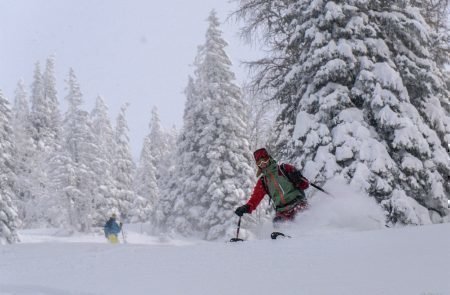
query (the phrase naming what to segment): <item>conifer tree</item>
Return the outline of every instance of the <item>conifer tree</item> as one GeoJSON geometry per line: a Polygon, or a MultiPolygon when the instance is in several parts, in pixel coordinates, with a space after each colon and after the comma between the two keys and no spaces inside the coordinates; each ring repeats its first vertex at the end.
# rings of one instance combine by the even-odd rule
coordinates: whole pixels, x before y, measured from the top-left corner
{"type": "Polygon", "coordinates": [[[138,195],[147,199],[149,208],[151,211],[147,213],[148,215],[146,219],[147,221],[151,218],[159,200],[159,188],[157,180],[157,176],[159,176],[157,165],[165,164],[162,158],[164,153],[162,144],[163,142],[163,135],[160,128],[159,119],[156,108],[153,107],[150,125],[150,133],[145,138],[141,152],[138,166],[136,171],[135,184],[136,192],[138,195]]]}
{"type": "Polygon", "coordinates": [[[0,157],[0,244],[11,243],[18,241],[16,229],[19,225],[17,210],[13,202],[15,201],[16,197],[13,193],[14,189],[14,182],[16,177],[14,169],[14,163],[15,149],[13,139],[13,131],[11,125],[11,111],[9,107],[9,103],[0,90],[0,148],[1,152],[0,157]]]}
{"type": "Polygon", "coordinates": [[[25,227],[34,220],[33,219],[35,207],[33,203],[31,172],[34,169],[33,164],[33,158],[35,151],[34,142],[31,136],[32,130],[30,120],[30,113],[27,94],[23,80],[20,80],[16,88],[14,104],[12,110],[12,116],[11,123],[13,131],[14,145],[16,147],[15,160],[15,165],[17,178],[16,180],[15,193],[17,196],[19,215],[25,227]]]}
{"type": "Polygon", "coordinates": [[[46,189],[46,185],[48,182],[46,171],[47,171],[46,164],[46,151],[45,128],[48,124],[49,119],[46,115],[46,108],[44,98],[44,91],[43,78],[39,62],[36,62],[34,71],[31,95],[31,109],[30,116],[32,137],[34,142],[35,151],[29,165],[32,167],[31,184],[31,190],[33,194],[32,201],[29,205],[33,208],[34,214],[29,215],[29,218],[34,221],[34,224],[43,223],[45,218],[41,214],[43,211],[39,204],[43,204],[43,198],[47,197],[46,189]]]}
{"type": "Polygon", "coordinates": [[[176,162],[176,147],[178,135],[178,131],[176,127],[177,126],[173,126],[169,129],[164,131],[164,134],[166,149],[163,159],[164,163],[164,167],[160,169],[160,173],[161,177],[158,185],[162,190],[167,186],[168,181],[172,176],[174,171],[174,167],[176,162]]]}
{"type": "Polygon", "coordinates": [[[92,123],[92,130],[94,135],[95,143],[98,148],[96,150],[97,154],[95,156],[96,160],[93,164],[92,167],[97,179],[97,186],[94,190],[94,195],[95,211],[98,216],[95,220],[95,222],[104,221],[105,216],[110,213],[110,211],[118,208],[119,204],[117,200],[114,196],[115,183],[112,174],[113,157],[115,149],[114,132],[108,114],[108,108],[101,96],[98,96],[96,100],[95,106],[90,115],[90,119],[92,123]]]}
{"type": "Polygon", "coordinates": [[[179,183],[171,195],[177,198],[172,210],[172,214],[169,219],[169,224],[174,225],[176,230],[185,234],[199,234],[204,238],[210,240],[216,239],[230,233],[234,228],[233,209],[249,195],[254,178],[254,170],[250,167],[251,157],[246,129],[247,125],[245,113],[246,108],[238,86],[233,82],[235,78],[230,68],[231,63],[224,49],[228,44],[223,40],[216,14],[213,10],[208,19],[208,25],[205,44],[199,47],[195,62],[195,81],[190,80],[186,93],[187,99],[184,120],[184,125],[179,144],[179,153],[180,157],[176,164],[175,171],[179,174],[174,177],[179,183]]]}
{"type": "Polygon", "coordinates": [[[60,136],[61,120],[61,115],[59,109],[59,102],[57,96],[56,84],[55,69],[55,58],[56,57],[52,56],[47,59],[45,71],[43,75],[44,100],[48,102],[49,114],[50,119],[48,128],[50,132],[53,143],[51,144],[55,145],[58,141],[60,136]]]}
{"type": "Polygon", "coordinates": [[[32,87],[31,100],[31,112],[30,116],[32,137],[34,141],[35,152],[30,160],[31,172],[31,182],[30,186],[33,193],[32,200],[28,206],[34,211],[29,217],[33,220],[36,226],[51,223],[58,211],[50,215],[49,207],[53,208],[53,204],[55,200],[51,198],[54,188],[50,188],[50,183],[54,180],[48,177],[52,169],[48,167],[51,160],[61,149],[60,145],[61,137],[61,116],[59,110],[59,105],[57,97],[55,72],[54,69],[54,57],[49,57],[47,61],[44,73],[41,72],[39,63],[36,63],[32,87]]]}
{"type": "Polygon", "coordinates": [[[151,118],[149,126],[150,131],[148,135],[149,141],[152,143],[149,147],[151,153],[153,157],[153,165],[155,168],[155,176],[158,182],[158,185],[161,185],[169,167],[166,163],[170,160],[169,155],[173,147],[169,145],[169,138],[166,131],[162,129],[158,111],[157,107],[153,107],[151,111],[151,118]]]}
{"type": "Polygon", "coordinates": [[[285,105],[277,120],[277,151],[280,156],[292,161],[302,168],[306,176],[319,183],[339,175],[370,193],[387,209],[390,222],[421,224],[433,221],[438,222],[448,214],[447,199],[450,191],[446,180],[450,174],[450,163],[445,151],[450,139],[448,93],[444,74],[432,52],[433,32],[412,1],[286,1],[250,1],[242,1],[239,13],[247,22],[246,33],[261,29],[265,42],[270,46],[271,56],[253,63],[258,69],[254,84],[258,88],[272,91],[272,98],[285,105]]]}
{"type": "Polygon", "coordinates": [[[141,152],[139,162],[136,171],[136,175],[134,181],[134,185],[136,194],[140,197],[146,200],[145,206],[147,210],[144,211],[134,215],[137,215],[139,221],[147,221],[151,219],[159,198],[159,189],[157,184],[156,175],[156,168],[154,165],[155,160],[151,150],[152,143],[149,136],[146,136],[144,140],[143,146],[141,152]]]}
{"type": "Polygon", "coordinates": [[[133,177],[135,169],[135,165],[132,158],[129,145],[128,127],[125,115],[126,110],[128,107],[128,103],[127,105],[122,106],[119,115],[117,116],[115,132],[114,138],[115,142],[115,150],[112,170],[116,188],[114,194],[119,203],[119,208],[120,214],[123,219],[129,221],[132,217],[129,211],[130,211],[132,205],[135,200],[135,193],[133,190],[133,177]]]}
{"type": "Polygon", "coordinates": [[[36,65],[34,75],[34,80],[32,85],[31,108],[31,120],[34,131],[33,137],[39,150],[51,151],[55,149],[60,130],[59,130],[61,123],[58,103],[54,70],[54,58],[52,57],[47,60],[46,68],[44,74],[41,73],[39,62],[36,65]]]}
{"type": "Polygon", "coordinates": [[[162,191],[155,214],[156,224],[160,231],[164,232],[176,227],[180,230],[181,226],[188,228],[184,220],[178,223],[178,226],[175,226],[176,218],[174,218],[174,208],[176,201],[179,207],[183,206],[182,199],[178,201],[179,197],[182,193],[182,185],[184,177],[190,172],[186,170],[192,159],[191,157],[193,149],[192,144],[193,140],[192,136],[195,132],[196,128],[196,123],[201,120],[194,120],[194,118],[200,119],[200,113],[194,112],[195,107],[200,99],[196,96],[193,78],[188,76],[188,84],[185,90],[186,100],[183,118],[183,128],[176,140],[177,143],[174,155],[175,162],[173,171],[166,180],[166,184],[162,191]],[[171,219],[171,225],[168,225],[168,219],[171,219]]]}
{"type": "Polygon", "coordinates": [[[93,192],[97,185],[97,179],[92,167],[97,160],[94,155],[98,154],[93,135],[91,130],[88,113],[80,108],[83,102],[82,95],[78,82],[73,69],[70,69],[67,83],[68,93],[65,97],[69,105],[64,117],[62,149],[58,151],[57,157],[53,159],[52,163],[60,164],[52,169],[53,179],[58,180],[61,186],[60,189],[55,191],[56,197],[66,203],[68,211],[68,215],[69,225],[74,229],[86,232],[89,231],[93,223],[94,211],[93,192]],[[53,171],[59,171],[58,175],[53,171]],[[66,170],[63,174],[61,169],[66,170]]]}
{"type": "Polygon", "coordinates": [[[31,95],[31,119],[33,130],[33,138],[37,144],[35,146],[43,146],[39,144],[40,140],[40,136],[44,127],[46,123],[46,119],[43,115],[45,108],[43,101],[44,101],[44,93],[43,78],[40,65],[38,61],[35,65],[33,79],[31,95]]]}

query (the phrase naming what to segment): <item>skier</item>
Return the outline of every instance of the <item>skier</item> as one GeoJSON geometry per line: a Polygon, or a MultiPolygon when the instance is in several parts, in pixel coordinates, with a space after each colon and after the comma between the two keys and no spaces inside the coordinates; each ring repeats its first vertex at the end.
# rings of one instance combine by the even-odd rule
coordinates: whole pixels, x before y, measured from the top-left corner
{"type": "Polygon", "coordinates": [[[104,228],[105,237],[109,240],[110,243],[115,244],[119,242],[118,239],[118,235],[119,233],[122,229],[122,222],[120,222],[120,225],[117,223],[116,218],[117,217],[115,213],[113,213],[105,225],[104,228]]]}
{"type": "Polygon", "coordinates": [[[309,182],[294,166],[287,164],[278,164],[277,161],[270,156],[265,148],[261,148],[254,152],[255,161],[258,168],[257,176],[259,177],[252,194],[246,204],[239,207],[235,210],[235,214],[241,217],[245,213],[251,213],[259,204],[266,194],[270,197],[276,212],[273,222],[276,225],[281,222],[294,220],[295,216],[308,208],[308,203],[304,192],[309,186],[309,182]]]}

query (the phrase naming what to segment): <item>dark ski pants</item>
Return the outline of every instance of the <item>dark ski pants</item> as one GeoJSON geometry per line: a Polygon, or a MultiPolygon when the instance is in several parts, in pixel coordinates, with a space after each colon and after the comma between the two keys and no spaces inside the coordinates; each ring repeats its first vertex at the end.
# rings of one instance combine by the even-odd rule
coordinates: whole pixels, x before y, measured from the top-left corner
{"type": "Polygon", "coordinates": [[[273,220],[273,223],[275,227],[276,227],[282,223],[294,220],[297,214],[306,210],[310,207],[309,206],[306,200],[300,200],[295,206],[288,210],[284,211],[276,212],[276,214],[273,220]]]}

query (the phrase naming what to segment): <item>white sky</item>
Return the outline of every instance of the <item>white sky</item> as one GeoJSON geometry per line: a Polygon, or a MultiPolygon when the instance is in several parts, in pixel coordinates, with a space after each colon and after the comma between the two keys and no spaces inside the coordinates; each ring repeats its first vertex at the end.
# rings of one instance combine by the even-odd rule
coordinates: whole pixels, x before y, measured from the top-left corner
{"type": "MultiPolygon", "coordinates": [[[[31,85],[35,61],[40,61],[43,69],[47,57],[54,54],[56,58],[56,75],[60,102],[64,111],[65,81],[70,66],[74,69],[79,81],[84,97],[86,109],[90,111],[97,95],[102,95],[110,108],[110,114],[113,123],[121,105],[128,101],[131,105],[127,113],[133,155],[137,157],[140,151],[142,139],[148,132],[151,106],[158,106],[163,127],[175,126],[181,127],[185,99],[183,91],[187,83],[188,75],[192,73],[192,64],[197,51],[197,46],[203,43],[207,24],[206,19],[213,8],[217,11],[222,22],[237,6],[236,2],[230,3],[226,0],[174,0],[170,1],[134,0],[0,0],[0,88],[8,99],[12,102],[17,82],[22,77],[27,85],[31,85]]],[[[233,20],[223,24],[224,38],[229,42],[228,53],[233,63],[239,82],[245,78],[246,70],[239,62],[253,58],[257,54],[255,49],[244,44],[238,37],[238,26],[233,20]]]]}

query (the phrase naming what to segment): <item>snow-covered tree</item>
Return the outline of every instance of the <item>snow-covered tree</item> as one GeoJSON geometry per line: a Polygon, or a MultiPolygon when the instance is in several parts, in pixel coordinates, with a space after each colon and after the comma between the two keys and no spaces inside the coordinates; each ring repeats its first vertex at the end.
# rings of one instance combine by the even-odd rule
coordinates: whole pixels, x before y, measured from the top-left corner
{"type": "Polygon", "coordinates": [[[45,186],[45,193],[40,193],[39,198],[36,198],[37,202],[31,203],[37,203],[34,213],[37,216],[33,218],[32,226],[50,226],[62,228],[71,231],[77,231],[81,228],[76,211],[76,202],[81,193],[77,186],[79,187],[79,182],[77,176],[77,168],[63,142],[49,157],[48,164],[48,178],[52,180],[45,186]]]}
{"type": "Polygon", "coordinates": [[[33,82],[31,88],[31,121],[33,129],[33,139],[38,143],[40,139],[41,130],[46,123],[47,118],[43,118],[43,114],[45,109],[45,107],[43,103],[44,99],[44,93],[43,78],[41,69],[39,61],[35,65],[33,78],[33,82]]]}
{"type": "Polygon", "coordinates": [[[16,229],[19,225],[17,210],[13,202],[15,201],[16,197],[13,193],[14,189],[14,184],[16,176],[14,169],[14,163],[15,149],[13,139],[13,132],[11,124],[11,112],[8,101],[3,96],[2,92],[0,90],[0,174],[0,244],[11,243],[18,241],[16,229]]]}
{"type": "Polygon", "coordinates": [[[224,50],[227,44],[222,37],[216,12],[212,11],[208,19],[209,25],[206,34],[206,41],[199,49],[195,62],[195,80],[191,82],[186,91],[187,100],[184,121],[184,126],[178,146],[180,158],[176,165],[176,170],[180,173],[174,177],[178,183],[178,187],[171,196],[176,199],[168,224],[174,224],[176,230],[183,234],[198,233],[205,239],[212,240],[231,233],[235,227],[235,222],[233,209],[249,195],[254,179],[254,170],[250,167],[251,157],[247,133],[246,108],[239,88],[234,82],[235,77],[230,68],[231,62],[224,50]]]}
{"type": "Polygon", "coordinates": [[[41,73],[39,62],[36,65],[34,75],[34,80],[32,85],[31,108],[31,120],[34,131],[33,137],[39,150],[43,150],[50,151],[55,149],[56,147],[55,143],[59,137],[61,120],[60,121],[61,116],[59,112],[59,103],[58,103],[54,70],[54,57],[47,59],[46,68],[44,74],[41,73]]]}
{"type": "Polygon", "coordinates": [[[449,8],[450,0],[412,0],[413,5],[418,7],[428,25],[433,29],[435,34],[431,35],[430,38],[432,45],[430,49],[435,61],[442,66],[449,63],[450,49],[450,20],[448,16],[450,12],[449,8]]]}
{"type": "MultiPolygon", "coordinates": [[[[164,188],[162,188],[160,197],[156,211],[154,214],[157,226],[162,231],[168,231],[176,225],[168,226],[169,217],[174,224],[176,222],[173,211],[175,203],[182,193],[182,185],[184,178],[189,173],[188,169],[188,165],[192,161],[191,155],[194,148],[192,145],[193,140],[193,134],[195,134],[195,130],[199,130],[198,123],[202,117],[201,111],[195,110],[199,105],[200,98],[196,94],[193,78],[189,77],[187,86],[185,90],[186,100],[183,118],[183,128],[177,138],[176,143],[176,148],[173,157],[175,163],[172,171],[166,179],[164,188]]],[[[180,230],[181,225],[186,224],[184,221],[178,223],[178,230],[180,230]]],[[[182,199],[177,205],[183,206],[182,199]]]]}
{"type": "Polygon", "coordinates": [[[271,50],[270,56],[254,63],[258,73],[253,84],[258,88],[272,91],[274,99],[282,104],[283,108],[277,120],[277,151],[280,156],[293,162],[303,169],[306,176],[320,183],[341,174],[351,183],[365,190],[381,202],[389,212],[389,219],[394,222],[421,224],[439,220],[448,213],[447,200],[450,189],[446,180],[450,173],[450,162],[445,150],[450,138],[450,122],[448,103],[448,90],[444,82],[444,74],[432,53],[433,31],[411,1],[366,1],[360,0],[338,1],[242,1],[239,13],[247,22],[246,32],[260,31],[271,50]]]}
{"type": "Polygon", "coordinates": [[[165,131],[165,140],[167,148],[166,153],[163,158],[165,163],[165,167],[160,171],[161,176],[159,184],[159,187],[163,189],[165,188],[167,183],[167,179],[170,179],[173,174],[174,169],[176,161],[176,147],[178,135],[178,131],[175,125],[169,129],[165,131]]]}
{"type": "Polygon", "coordinates": [[[30,162],[31,182],[32,200],[27,205],[31,210],[28,214],[25,224],[34,223],[35,225],[44,224],[48,221],[45,216],[43,208],[47,206],[44,200],[48,195],[46,190],[48,182],[47,173],[48,156],[51,134],[49,129],[51,118],[48,104],[45,100],[43,76],[41,71],[39,61],[35,65],[33,81],[31,88],[31,109],[30,113],[31,133],[34,143],[35,151],[30,162]]]}
{"type": "Polygon", "coordinates": [[[104,149],[103,154],[105,155],[106,161],[111,162],[115,150],[114,139],[114,130],[112,126],[111,122],[109,118],[109,111],[108,107],[105,102],[102,96],[98,96],[93,110],[92,110],[90,115],[92,123],[92,128],[95,135],[99,143],[98,145],[104,149]]]}
{"type": "Polygon", "coordinates": [[[97,186],[94,190],[94,195],[95,211],[99,218],[95,218],[94,221],[102,221],[101,217],[105,218],[110,212],[112,210],[118,209],[119,205],[117,200],[114,197],[115,184],[112,175],[112,171],[113,157],[115,149],[114,131],[111,124],[108,114],[108,108],[101,96],[98,95],[95,106],[91,113],[90,118],[96,146],[98,147],[96,150],[97,154],[95,155],[96,161],[91,164],[92,168],[96,176],[97,182],[97,186]]]}
{"type": "Polygon", "coordinates": [[[146,199],[147,203],[146,205],[147,209],[146,212],[142,212],[142,214],[138,214],[140,221],[147,221],[151,219],[154,210],[158,202],[159,196],[159,188],[157,183],[156,174],[155,160],[151,150],[152,143],[148,135],[144,140],[143,146],[141,152],[139,162],[136,171],[136,175],[134,181],[134,185],[136,194],[141,197],[146,199]]]}
{"type": "Polygon", "coordinates": [[[94,136],[91,130],[88,113],[80,108],[83,102],[81,91],[76,77],[74,71],[70,69],[67,84],[68,93],[65,97],[68,103],[68,108],[64,116],[62,149],[52,158],[52,167],[51,172],[53,183],[57,182],[59,184],[54,186],[54,198],[57,198],[56,205],[65,204],[68,215],[68,223],[71,228],[82,231],[89,231],[93,223],[94,207],[93,193],[97,185],[97,178],[92,168],[98,160],[95,156],[98,152],[94,140],[94,136]]]}
{"type": "Polygon", "coordinates": [[[133,188],[133,178],[135,171],[135,165],[132,158],[129,145],[128,127],[125,115],[128,104],[127,104],[122,107],[116,120],[116,125],[114,138],[115,142],[115,149],[113,163],[112,174],[116,187],[114,194],[119,203],[119,207],[118,209],[122,218],[126,220],[131,220],[132,218],[130,211],[132,205],[136,198],[133,188]]]}
{"type": "Polygon", "coordinates": [[[164,154],[164,137],[159,123],[159,119],[156,108],[153,107],[150,125],[150,133],[145,137],[138,165],[136,172],[136,176],[134,181],[135,185],[135,190],[138,195],[147,199],[150,210],[147,214],[145,220],[151,220],[153,213],[159,200],[159,194],[158,177],[162,177],[161,176],[157,168],[165,164],[162,158],[164,154]]]}
{"type": "Polygon", "coordinates": [[[155,175],[159,186],[163,180],[164,176],[167,175],[169,167],[166,162],[169,161],[169,156],[174,147],[169,145],[169,136],[166,131],[162,129],[159,116],[158,109],[154,106],[151,111],[151,118],[149,126],[150,131],[148,137],[151,144],[149,147],[151,153],[153,157],[153,164],[156,170],[155,175]]]}
{"type": "Polygon", "coordinates": [[[448,17],[450,0],[412,0],[411,3],[412,5],[421,9],[421,12],[427,23],[437,32],[443,29],[448,29],[448,17]]]}
{"type": "Polygon", "coordinates": [[[28,99],[23,80],[20,80],[16,88],[14,104],[12,110],[12,116],[11,123],[14,135],[14,144],[16,148],[16,151],[14,159],[17,178],[16,177],[15,193],[19,199],[17,205],[19,212],[19,216],[25,226],[32,222],[33,219],[35,206],[33,204],[32,183],[31,179],[33,167],[33,157],[35,153],[34,141],[31,136],[32,130],[30,120],[30,112],[28,103],[28,99]]]}
{"type": "Polygon", "coordinates": [[[61,115],[59,109],[59,102],[57,96],[56,84],[55,71],[55,58],[56,57],[52,56],[47,59],[45,71],[43,75],[43,84],[45,101],[48,102],[50,121],[48,126],[50,130],[53,141],[57,142],[60,136],[61,120],[61,115]]]}
{"type": "Polygon", "coordinates": [[[53,201],[50,196],[53,194],[49,185],[52,180],[47,173],[53,171],[49,168],[50,158],[54,157],[58,150],[61,150],[60,144],[61,132],[61,118],[57,96],[54,66],[54,57],[49,57],[47,61],[44,73],[41,72],[39,63],[36,63],[31,95],[31,110],[30,114],[31,130],[31,135],[34,141],[34,153],[30,161],[31,172],[30,181],[30,185],[32,193],[32,199],[27,206],[32,209],[27,218],[31,220],[36,226],[48,224],[51,219],[47,209],[53,201]]]}
{"type": "Polygon", "coordinates": [[[247,106],[248,128],[249,139],[250,147],[252,151],[256,150],[262,147],[266,147],[269,151],[273,149],[273,131],[275,120],[280,108],[277,102],[266,98],[261,98],[262,94],[260,93],[255,93],[248,87],[244,87],[243,92],[243,96],[247,106]]]}

